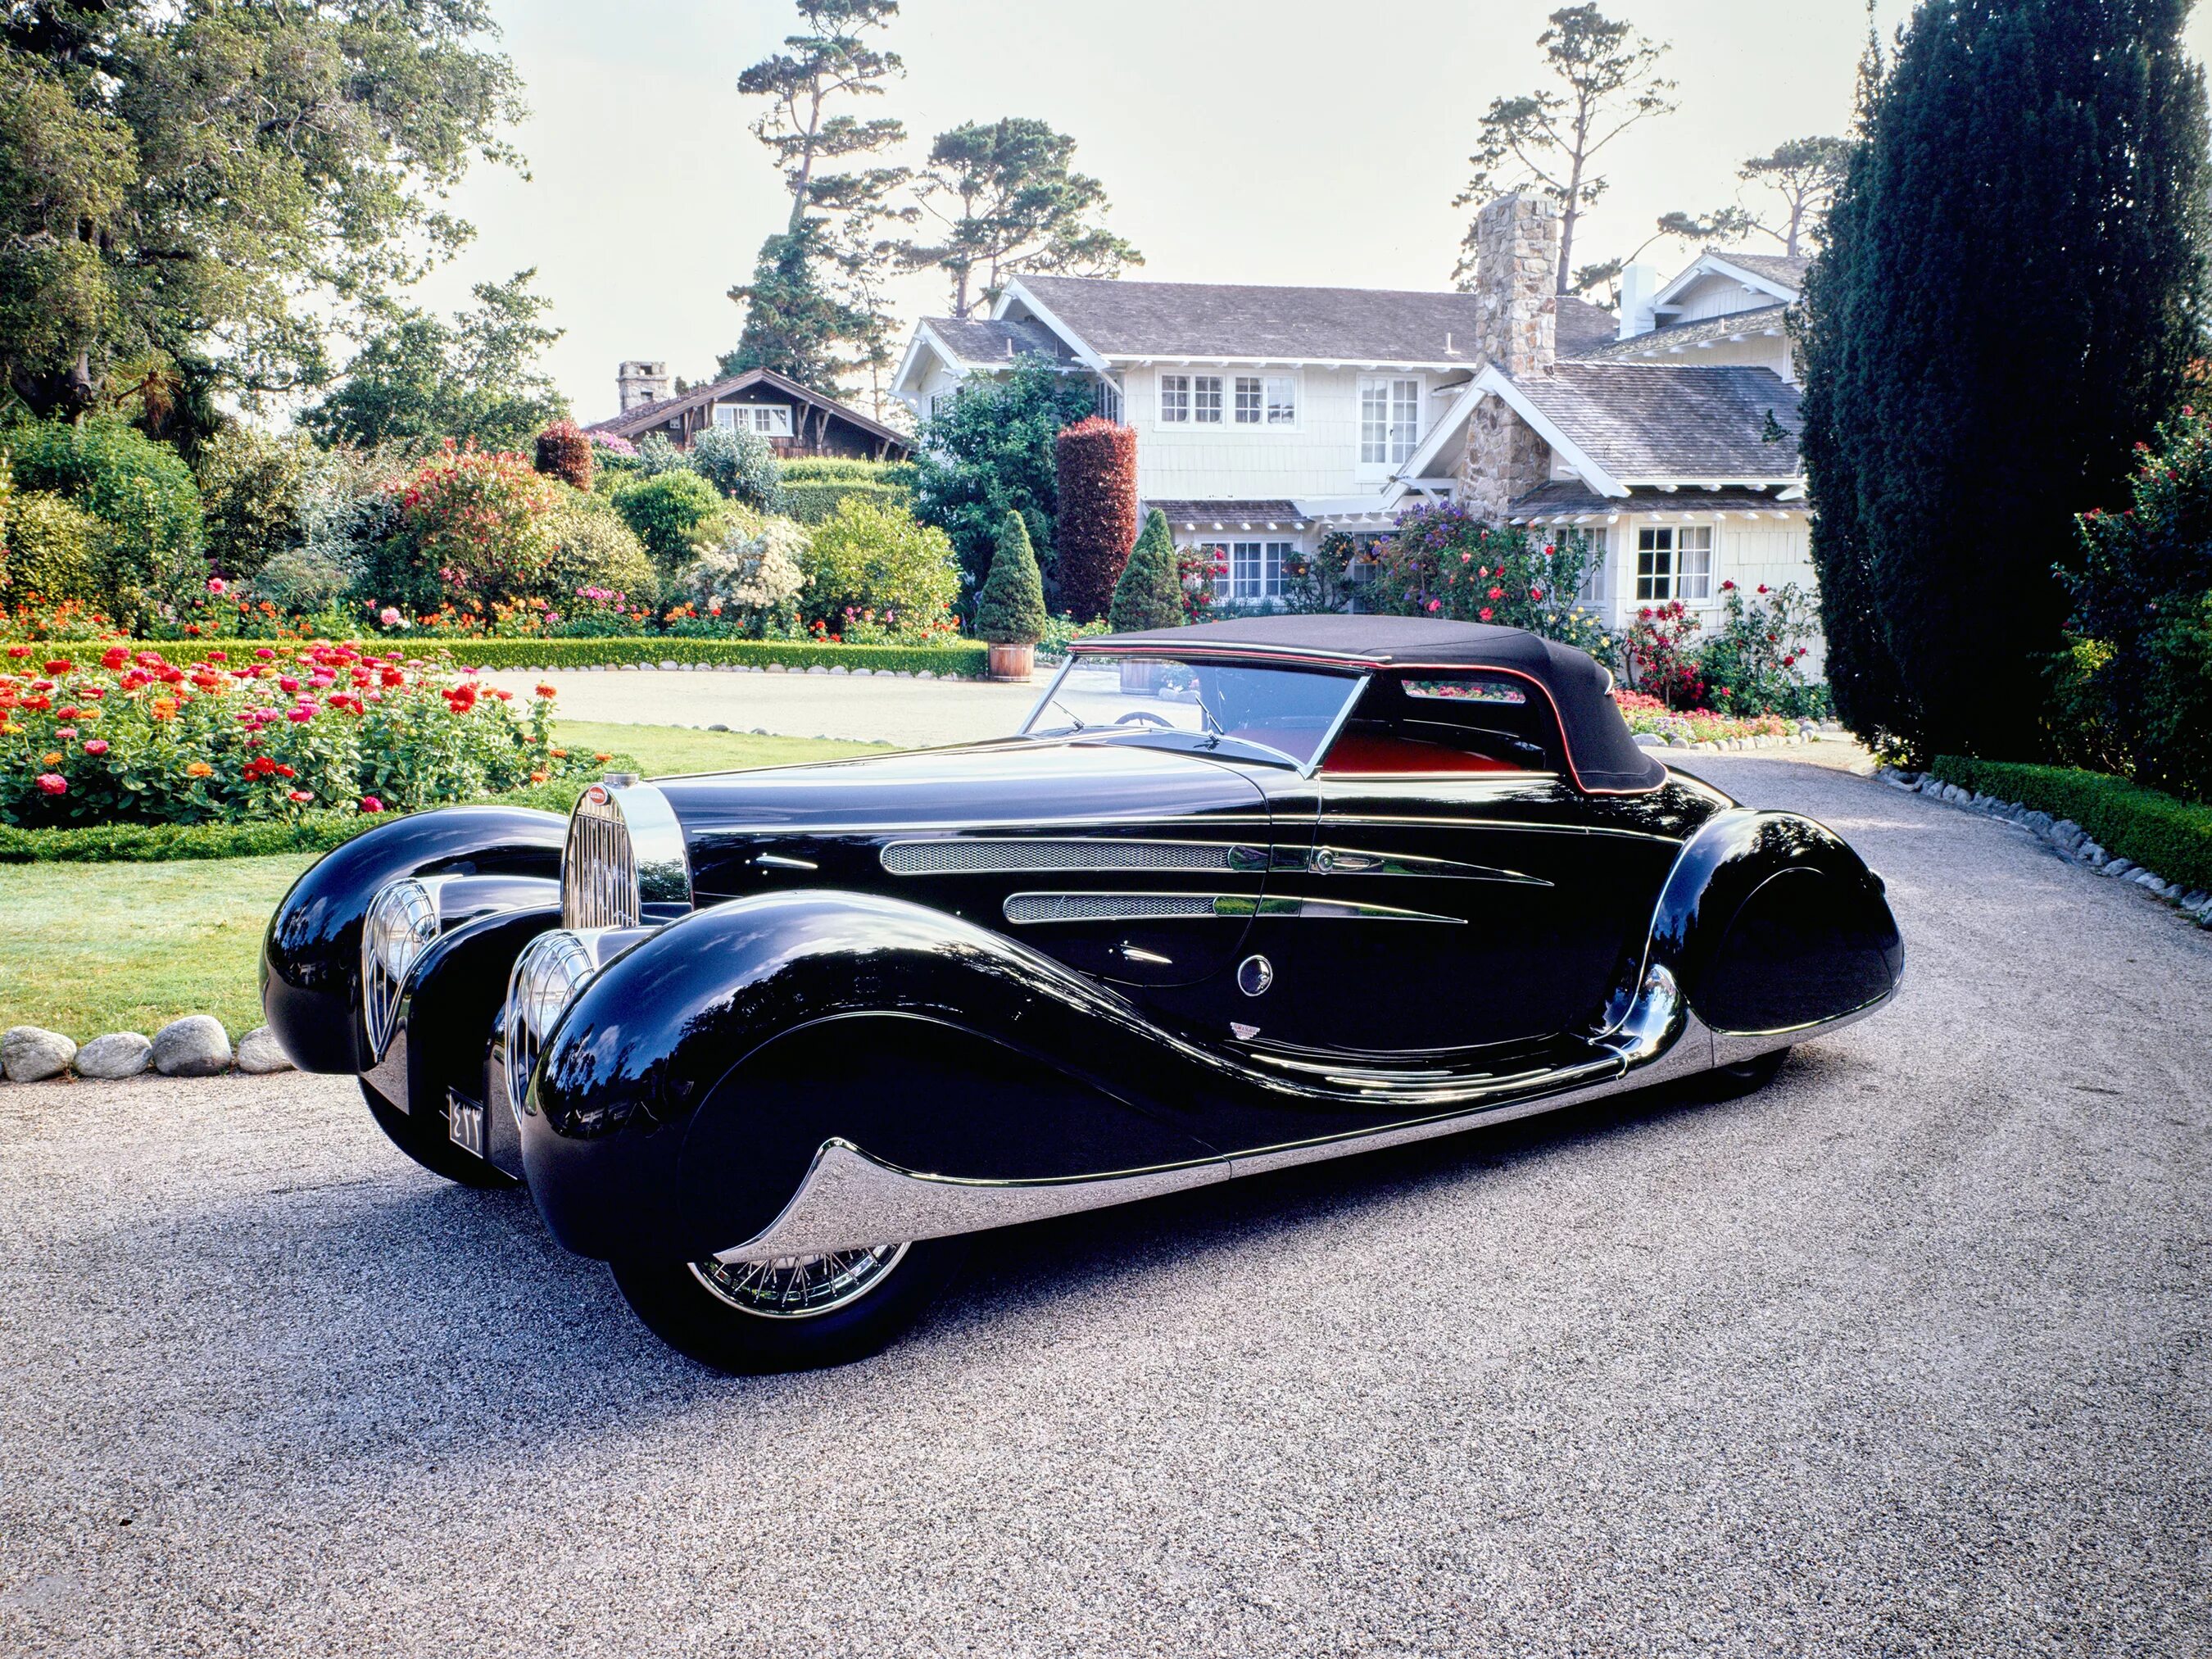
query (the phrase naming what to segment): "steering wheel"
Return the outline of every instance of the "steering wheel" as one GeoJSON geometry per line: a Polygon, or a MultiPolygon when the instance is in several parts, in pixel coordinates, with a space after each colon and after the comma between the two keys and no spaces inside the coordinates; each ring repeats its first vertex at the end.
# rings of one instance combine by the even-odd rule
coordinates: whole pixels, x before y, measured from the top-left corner
{"type": "Polygon", "coordinates": [[[1130,711],[1116,719],[1113,723],[1117,726],[1125,725],[1133,722],[1149,722],[1161,728],[1173,729],[1173,722],[1151,710],[1138,709],[1130,711]]]}

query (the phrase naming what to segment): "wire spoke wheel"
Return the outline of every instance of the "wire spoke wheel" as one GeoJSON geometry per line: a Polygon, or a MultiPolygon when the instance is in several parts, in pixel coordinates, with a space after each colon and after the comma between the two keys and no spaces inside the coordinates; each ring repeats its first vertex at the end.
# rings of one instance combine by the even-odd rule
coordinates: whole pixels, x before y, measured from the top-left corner
{"type": "Polygon", "coordinates": [[[690,1273],[712,1296],[742,1312],[772,1319],[804,1319],[847,1307],[880,1285],[909,1249],[906,1243],[864,1249],[782,1257],[763,1262],[706,1261],[689,1264],[690,1273]]]}

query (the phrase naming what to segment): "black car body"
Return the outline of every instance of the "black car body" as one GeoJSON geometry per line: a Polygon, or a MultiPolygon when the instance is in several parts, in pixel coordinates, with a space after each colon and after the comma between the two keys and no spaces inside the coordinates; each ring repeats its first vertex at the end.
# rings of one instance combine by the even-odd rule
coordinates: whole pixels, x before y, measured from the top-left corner
{"type": "Polygon", "coordinates": [[[1637,746],[1589,657],[1515,630],[1388,617],[1274,617],[1082,641],[1020,737],[745,773],[594,785],[569,818],[496,808],[442,809],[380,826],[305,874],[270,924],[263,972],[269,1021],[303,1068],[356,1073],[386,1130],[432,1169],[481,1185],[521,1180],[564,1246],[611,1261],[647,1320],[693,1352],[731,1366],[815,1362],[864,1350],[914,1309],[882,1290],[915,1244],[1502,1120],[1691,1073],[1769,1070],[1790,1044],[1879,1007],[1899,983],[1903,947],[1878,880],[1835,836],[1802,817],[1746,809],[1637,746]]]}

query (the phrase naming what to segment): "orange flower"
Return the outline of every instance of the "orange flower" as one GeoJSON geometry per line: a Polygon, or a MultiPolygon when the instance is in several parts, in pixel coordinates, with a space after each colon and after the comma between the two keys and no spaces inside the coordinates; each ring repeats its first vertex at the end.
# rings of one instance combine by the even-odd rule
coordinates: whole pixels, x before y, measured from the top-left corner
{"type": "Polygon", "coordinates": [[[553,698],[557,695],[556,688],[550,684],[541,683],[535,687],[535,696],[544,698],[553,698]]]}
{"type": "Polygon", "coordinates": [[[61,764],[64,757],[60,751],[50,751],[41,756],[41,764],[48,768],[55,767],[61,764]]]}
{"type": "Polygon", "coordinates": [[[601,752],[594,754],[594,763],[603,764],[611,760],[611,754],[607,752],[601,752]]]}
{"type": "Polygon", "coordinates": [[[178,707],[175,700],[165,697],[155,699],[151,705],[152,717],[158,720],[166,720],[173,717],[178,707]]]}
{"type": "Polygon", "coordinates": [[[546,782],[549,779],[550,774],[543,770],[532,771],[529,775],[529,781],[533,784],[541,784],[546,782]]]}
{"type": "Polygon", "coordinates": [[[188,764],[185,769],[187,776],[197,778],[203,778],[211,775],[214,769],[210,764],[204,761],[195,761],[188,764]]]}
{"type": "Polygon", "coordinates": [[[550,757],[556,759],[564,759],[568,757],[568,751],[561,748],[551,748],[547,751],[550,757]]]}

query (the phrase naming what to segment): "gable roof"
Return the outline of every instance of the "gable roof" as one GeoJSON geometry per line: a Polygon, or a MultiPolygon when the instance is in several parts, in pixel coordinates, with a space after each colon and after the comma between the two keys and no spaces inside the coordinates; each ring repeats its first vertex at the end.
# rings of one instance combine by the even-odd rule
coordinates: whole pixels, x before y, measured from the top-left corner
{"type": "Polygon", "coordinates": [[[1685,323],[1669,324],[1622,339],[1610,338],[1576,355],[1592,360],[1630,360],[1668,355],[1705,343],[1732,339],[1742,336],[1784,333],[1788,305],[1780,302],[1685,323]]]}
{"type": "Polygon", "coordinates": [[[1810,261],[1808,256],[1760,253],[1737,250],[1712,250],[1712,258],[1796,291],[1801,291],[1810,261]]]}
{"type": "Polygon", "coordinates": [[[1559,362],[1553,374],[1510,377],[1492,368],[1470,390],[1499,396],[1604,494],[1614,495],[1638,483],[1795,482],[1803,474],[1797,439],[1802,425],[1797,390],[1768,369],[1747,367],[1692,367],[1587,361],[1559,362]],[[1769,417],[1784,435],[1769,442],[1769,417]]]}
{"type": "Polygon", "coordinates": [[[755,368],[665,398],[657,399],[588,425],[585,431],[605,433],[627,439],[637,437],[681,414],[762,385],[842,420],[870,435],[896,446],[902,454],[912,444],[909,437],[774,370],[755,368]]]}
{"type": "Polygon", "coordinates": [[[1809,260],[1802,256],[1770,255],[1729,250],[1707,249],[1654,294],[1651,303],[1657,311],[1669,309],[1674,299],[1702,277],[1717,276],[1732,279],[1784,302],[1794,302],[1799,296],[1809,260]]]}
{"type": "Polygon", "coordinates": [[[1619,322],[1614,313],[1580,298],[1567,297],[1558,300],[1555,323],[1555,351],[1559,358],[1589,356],[1597,347],[1616,338],[1619,322]]]}
{"type": "Polygon", "coordinates": [[[1000,301],[1000,311],[1032,297],[1044,312],[1102,357],[1187,356],[1282,362],[1365,362],[1413,365],[1474,364],[1480,301],[1474,294],[1261,285],[1185,283],[1024,275],[1012,282],[1000,301]]]}
{"type": "Polygon", "coordinates": [[[1064,350],[1057,338],[1040,325],[1026,319],[962,319],[924,317],[917,326],[932,336],[949,361],[969,366],[1003,366],[1018,356],[1029,355],[1062,356],[1064,350]]]}

